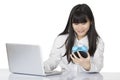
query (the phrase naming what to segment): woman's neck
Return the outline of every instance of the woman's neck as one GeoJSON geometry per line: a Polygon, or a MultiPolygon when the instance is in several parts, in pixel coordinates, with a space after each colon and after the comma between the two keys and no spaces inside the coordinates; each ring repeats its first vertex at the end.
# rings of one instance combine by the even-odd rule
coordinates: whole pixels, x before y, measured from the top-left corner
{"type": "Polygon", "coordinates": [[[84,37],[86,36],[77,36],[77,39],[80,40],[84,37]]]}

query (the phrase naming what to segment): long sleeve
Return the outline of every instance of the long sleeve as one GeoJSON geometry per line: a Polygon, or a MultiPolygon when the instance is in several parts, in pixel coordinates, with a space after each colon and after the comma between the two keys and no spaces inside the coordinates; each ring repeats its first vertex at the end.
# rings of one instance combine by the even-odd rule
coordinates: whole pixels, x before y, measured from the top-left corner
{"type": "Polygon", "coordinates": [[[91,69],[88,71],[86,71],[86,70],[82,68],[85,72],[99,72],[103,67],[103,62],[104,58],[103,54],[104,50],[104,44],[101,38],[99,38],[97,48],[93,57],[91,57],[90,61],[91,65],[91,69]]]}
{"type": "Polygon", "coordinates": [[[52,71],[53,70],[57,67],[60,62],[62,57],[61,53],[62,53],[61,47],[64,43],[66,38],[66,36],[58,36],[55,40],[50,54],[48,60],[47,59],[44,63],[44,68],[46,72],[52,71]]]}

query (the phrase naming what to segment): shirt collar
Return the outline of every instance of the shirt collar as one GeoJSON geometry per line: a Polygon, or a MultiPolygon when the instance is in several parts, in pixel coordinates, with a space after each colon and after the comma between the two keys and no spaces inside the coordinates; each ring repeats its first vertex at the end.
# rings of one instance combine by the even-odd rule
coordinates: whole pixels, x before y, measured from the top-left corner
{"type": "Polygon", "coordinates": [[[75,35],[75,39],[77,42],[87,40],[88,38],[86,34],[83,38],[79,39],[81,40],[78,39],[76,33],[75,35]]]}
{"type": "Polygon", "coordinates": [[[73,45],[84,45],[88,46],[88,36],[87,35],[85,36],[79,40],[78,41],[77,35],[75,39],[75,44],[73,45]]]}

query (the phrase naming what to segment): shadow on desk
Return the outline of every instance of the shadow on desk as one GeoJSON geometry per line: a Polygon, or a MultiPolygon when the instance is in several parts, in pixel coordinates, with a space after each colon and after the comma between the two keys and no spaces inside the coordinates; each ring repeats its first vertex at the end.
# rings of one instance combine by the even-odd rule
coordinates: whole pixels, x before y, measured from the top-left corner
{"type": "Polygon", "coordinates": [[[71,72],[64,72],[63,74],[59,75],[48,76],[44,77],[40,76],[32,76],[28,75],[14,74],[10,74],[9,76],[9,80],[103,80],[103,76],[99,73],[85,73],[71,72]]]}

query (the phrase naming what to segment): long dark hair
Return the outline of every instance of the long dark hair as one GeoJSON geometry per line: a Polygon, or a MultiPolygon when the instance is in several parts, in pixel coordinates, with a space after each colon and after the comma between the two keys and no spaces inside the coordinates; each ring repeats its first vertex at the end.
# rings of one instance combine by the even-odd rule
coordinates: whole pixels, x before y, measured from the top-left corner
{"type": "Polygon", "coordinates": [[[65,30],[61,33],[60,32],[59,36],[61,35],[68,34],[68,36],[65,42],[66,50],[65,54],[62,56],[67,56],[68,63],[72,62],[71,61],[70,55],[72,52],[72,48],[74,44],[75,38],[75,33],[72,26],[72,23],[84,23],[88,21],[89,20],[91,22],[90,27],[86,35],[87,35],[89,43],[89,48],[88,53],[89,51],[90,56],[94,56],[94,54],[96,49],[97,43],[96,45],[99,36],[98,35],[96,31],[95,26],[94,17],[92,12],[90,8],[87,4],[79,4],[77,5],[72,9],[70,14],[68,20],[65,30]]]}

